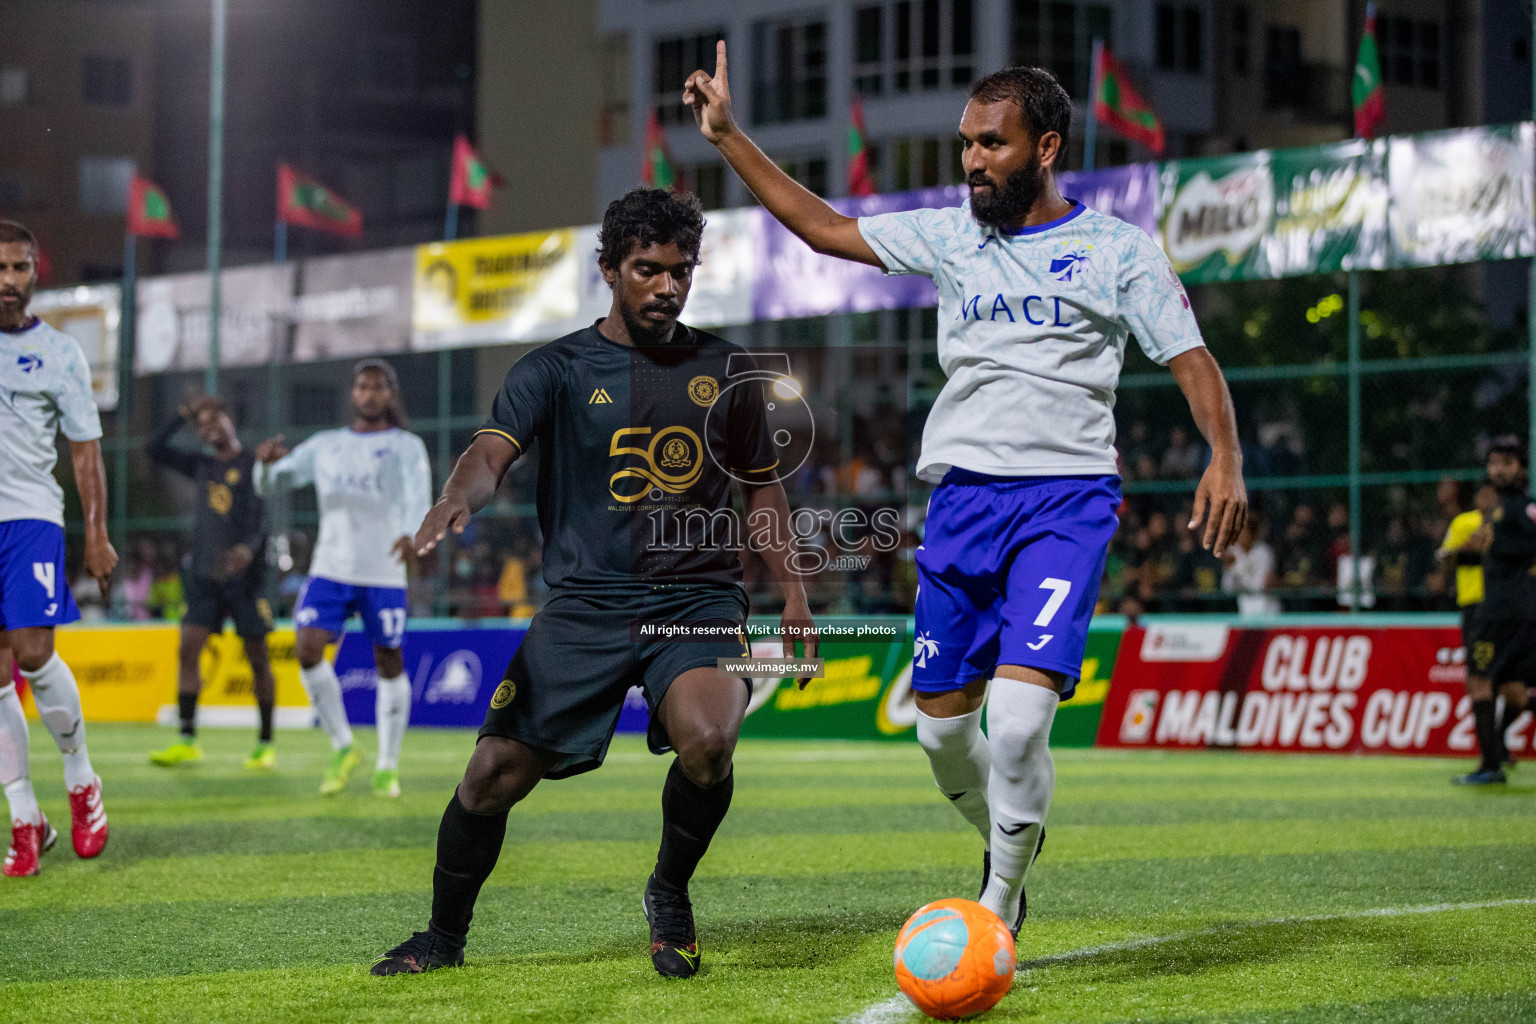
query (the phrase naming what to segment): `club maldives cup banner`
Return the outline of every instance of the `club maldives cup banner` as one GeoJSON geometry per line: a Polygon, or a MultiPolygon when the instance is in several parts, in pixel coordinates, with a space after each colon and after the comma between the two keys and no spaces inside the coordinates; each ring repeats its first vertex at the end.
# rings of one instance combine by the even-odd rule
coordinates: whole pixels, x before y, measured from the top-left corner
{"type": "MultiPolygon", "coordinates": [[[[1461,756],[1475,751],[1474,721],[1464,691],[1466,668],[1459,630],[1452,626],[1403,628],[1334,626],[1295,628],[1249,628],[1189,621],[1127,630],[1099,726],[1097,746],[1128,748],[1230,749],[1461,756]]],[[[1507,734],[1511,751],[1530,749],[1532,716],[1524,715],[1507,734]]]]}

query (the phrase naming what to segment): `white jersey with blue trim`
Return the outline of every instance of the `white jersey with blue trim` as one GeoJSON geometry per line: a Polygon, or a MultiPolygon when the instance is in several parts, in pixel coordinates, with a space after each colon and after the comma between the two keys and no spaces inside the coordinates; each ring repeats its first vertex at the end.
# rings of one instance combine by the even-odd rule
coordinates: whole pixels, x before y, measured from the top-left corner
{"type": "Polygon", "coordinates": [[[951,466],[997,476],[1057,476],[1116,473],[1114,399],[1129,334],[1134,334],[1143,351],[1158,364],[1204,344],[1182,285],[1162,250],[1138,227],[1075,203],[1070,213],[1055,221],[1009,234],[980,224],[971,216],[969,200],[957,208],[923,209],[859,218],[860,232],[891,274],[914,273],[932,277],[939,293],[937,355],[948,378],[926,421],[918,467],[920,478],[937,483],[951,466]]]}
{"type": "Polygon", "coordinates": [[[103,434],[93,395],[90,370],[79,342],[39,320],[21,331],[0,331],[0,521],[43,520],[63,525],[63,492],[54,475],[57,458],[56,436],[61,431],[71,443],[98,440],[103,434]]]}
{"type": "Polygon", "coordinates": [[[430,505],[431,479],[426,447],[418,436],[397,428],[365,433],[344,428],[316,433],[272,465],[257,464],[253,476],[254,488],[263,496],[313,483],[316,490],[321,520],[309,575],[352,585],[376,587],[405,587],[406,569],[393,548],[401,536],[414,537],[430,505]]]}

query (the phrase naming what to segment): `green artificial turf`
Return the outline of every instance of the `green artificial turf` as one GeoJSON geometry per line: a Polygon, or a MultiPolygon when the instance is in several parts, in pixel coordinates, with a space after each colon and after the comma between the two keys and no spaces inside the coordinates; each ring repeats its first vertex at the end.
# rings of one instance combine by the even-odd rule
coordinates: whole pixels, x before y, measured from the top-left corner
{"type": "MultiPolygon", "coordinates": [[[[738,749],[735,804],[693,886],[706,970],[690,982],[664,982],[652,973],[639,895],[655,854],[665,761],[621,737],[602,771],[541,787],[512,815],[505,852],[477,907],[466,969],[382,980],[366,975],[372,958],[426,924],[437,820],[474,742],[469,732],[414,730],[406,737],[400,801],[373,799],[365,761],[344,796],[324,800],[315,793],[328,749],[320,733],[280,733],[277,773],[249,774],[240,765],[252,741],[245,732],[205,730],[206,762],[169,770],[150,767],[144,753],[169,739],[162,729],[92,725],[89,736],[111,816],[112,840],[101,859],[79,862],[62,839],[35,880],[0,879],[0,1021],[285,1022],[915,1022],[893,984],[890,943],[904,918],[930,899],[975,893],[980,843],[934,790],[917,746],[747,741],[738,749]]],[[[1411,759],[1060,750],[1048,844],[1030,879],[1030,916],[1019,943],[1022,966],[1012,993],[986,1021],[1487,1022],[1536,1021],[1536,764],[1520,768],[1507,788],[1467,792],[1447,784],[1464,763],[1411,759]]],[[[32,773],[47,815],[68,827],[58,756],[44,732],[34,729],[32,773]]]]}

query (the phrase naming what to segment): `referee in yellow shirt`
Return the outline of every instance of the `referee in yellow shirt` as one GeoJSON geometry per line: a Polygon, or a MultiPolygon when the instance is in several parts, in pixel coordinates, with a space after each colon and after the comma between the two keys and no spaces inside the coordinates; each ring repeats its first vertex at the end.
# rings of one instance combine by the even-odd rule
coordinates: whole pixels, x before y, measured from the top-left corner
{"type": "Polygon", "coordinates": [[[1474,509],[1457,515],[1451,522],[1437,556],[1444,563],[1454,563],[1456,601],[1461,614],[1464,646],[1470,657],[1474,641],[1471,632],[1476,612],[1483,599],[1482,545],[1472,539],[1484,522],[1484,516],[1497,502],[1497,492],[1490,482],[1483,481],[1474,494],[1474,509]]]}

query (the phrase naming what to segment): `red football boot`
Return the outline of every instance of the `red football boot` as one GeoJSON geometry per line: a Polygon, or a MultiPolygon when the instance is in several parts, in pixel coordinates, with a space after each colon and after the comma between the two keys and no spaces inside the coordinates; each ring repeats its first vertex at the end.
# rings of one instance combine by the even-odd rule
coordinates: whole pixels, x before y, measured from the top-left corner
{"type": "Polygon", "coordinates": [[[44,818],[39,826],[20,822],[13,822],[12,843],[0,868],[0,875],[7,877],[27,877],[39,874],[39,859],[41,854],[51,848],[57,841],[57,833],[44,818]]]}
{"type": "Polygon", "coordinates": [[[91,785],[75,788],[69,792],[72,823],[72,840],[75,851],[81,859],[93,858],[100,854],[108,840],[108,825],[101,794],[101,781],[98,775],[91,785]]]}

